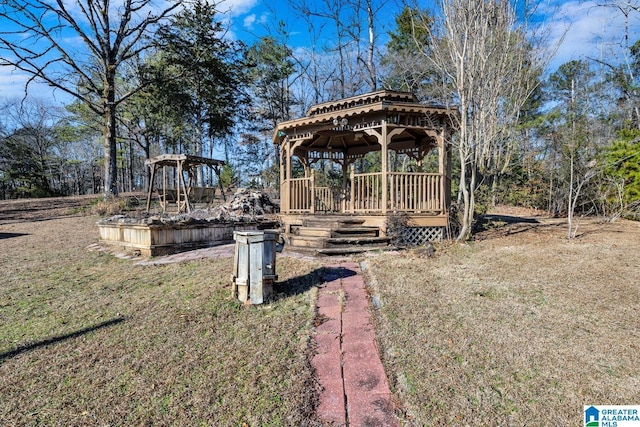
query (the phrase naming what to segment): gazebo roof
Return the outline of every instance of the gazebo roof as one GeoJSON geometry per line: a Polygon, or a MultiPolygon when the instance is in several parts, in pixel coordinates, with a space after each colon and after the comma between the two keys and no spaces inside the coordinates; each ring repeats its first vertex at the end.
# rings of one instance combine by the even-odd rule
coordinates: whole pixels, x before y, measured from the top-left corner
{"type": "Polygon", "coordinates": [[[455,112],[451,109],[441,106],[421,104],[414,94],[407,92],[382,90],[335,101],[323,103],[312,106],[304,117],[280,123],[276,128],[273,135],[273,142],[280,145],[287,135],[295,135],[299,137],[309,132],[315,132],[338,131],[344,134],[346,126],[352,133],[365,126],[365,117],[381,113],[388,115],[399,113],[420,114],[432,121],[433,128],[442,126],[441,119],[455,112]]]}

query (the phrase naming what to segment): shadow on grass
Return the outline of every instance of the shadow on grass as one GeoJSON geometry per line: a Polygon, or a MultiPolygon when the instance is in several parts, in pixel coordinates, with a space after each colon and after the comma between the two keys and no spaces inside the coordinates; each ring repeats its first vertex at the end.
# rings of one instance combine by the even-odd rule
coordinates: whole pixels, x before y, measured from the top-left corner
{"type": "Polygon", "coordinates": [[[125,321],[125,317],[119,317],[98,324],[93,326],[82,329],[68,334],[57,336],[27,345],[21,346],[13,350],[4,353],[0,353],[0,363],[6,360],[14,357],[22,353],[55,344],[66,340],[75,338],[100,329],[116,325],[125,321]]]}
{"type": "Polygon", "coordinates": [[[30,235],[27,233],[12,233],[0,232],[0,240],[18,237],[30,235]]]}
{"type": "Polygon", "coordinates": [[[274,285],[274,295],[273,300],[277,300],[304,293],[313,287],[321,285],[326,282],[328,282],[357,275],[355,271],[342,267],[322,267],[302,276],[297,276],[282,282],[276,282],[274,285]]]}

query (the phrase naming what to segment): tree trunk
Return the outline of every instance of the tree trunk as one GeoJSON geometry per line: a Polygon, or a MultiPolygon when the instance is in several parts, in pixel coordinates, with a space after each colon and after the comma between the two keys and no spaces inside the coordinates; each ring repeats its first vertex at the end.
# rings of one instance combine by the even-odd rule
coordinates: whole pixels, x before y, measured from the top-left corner
{"type": "Polygon", "coordinates": [[[109,73],[106,80],[104,111],[104,128],[103,132],[104,140],[105,171],[104,192],[105,198],[118,195],[117,174],[117,145],[116,122],[115,85],[115,67],[113,67],[113,73],[109,73]]]}

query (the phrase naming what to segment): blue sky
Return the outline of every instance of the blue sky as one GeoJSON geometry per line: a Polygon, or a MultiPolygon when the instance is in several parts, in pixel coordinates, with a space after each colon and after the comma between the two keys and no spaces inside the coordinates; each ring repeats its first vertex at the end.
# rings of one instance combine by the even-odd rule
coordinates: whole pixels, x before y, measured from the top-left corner
{"type": "MultiPolygon", "coordinates": [[[[624,19],[619,10],[609,7],[599,7],[596,1],[573,0],[567,1],[551,0],[543,1],[541,18],[549,34],[549,44],[558,48],[549,68],[552,72],[561,64],[573,59],[593,58],[607,61],[620,62],[621,45],[625,29],[624,19]],[[563,37],[562,43],[558,44],[563,37]]],[[[284,21],[289,32],[291,47],[295,50],[307,47],[311,39],[307,25],[302,19],[296,17],[287,0],[225,0],[218,5],[230,29],[230,36],[250,43],[257,36],[266,34],[269,26],[280,20],[284,21]]],[[[23,86],[28,77],[4,67],[0,67],[0,98],[22,97],[23,93],[23,86]]],[[[396,0],[388,0],[382,19],[382,33],[392,28],[394,15],[401,9],[400,2],[396,0]]],[[[634,13],[630,22],[630,39],[632,43],[640,38],[640,14],[634,13]]],[[[43,97],[52,92],[47,86],[34,86],[32,92],[43,97]]],[[[55,101],[63,101],[67,98],[58,91],[55,101]]],[[[420,6],[428,6],[433,2],[429,0],[420,2],[420,6]]],[[[616,0],[622,4],[628,0],[616,0]]],[[[330,39],[331,35],[327,33],[325,37],[330,39]]]]}

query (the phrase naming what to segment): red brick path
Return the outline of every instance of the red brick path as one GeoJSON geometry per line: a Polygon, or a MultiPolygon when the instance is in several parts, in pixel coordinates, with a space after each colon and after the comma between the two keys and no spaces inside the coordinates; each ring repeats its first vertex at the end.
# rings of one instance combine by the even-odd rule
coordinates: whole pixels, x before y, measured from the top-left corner
{"type": "Polygon", "coordinates": [[[318,409],[318,415],[322,420],[340,426],[400,426],[394,414],[394,407],[387,379],[380,359],[370,318],[368,299],[360,269],[358,264],[345,262],[339,265],[327,267],[326,281],[320,289],[317,303],[319,324],[315,329],[312,336],[316,344],[316,352],[311,361],[316,373],[316,377],[323,388],[318,409]]]}

